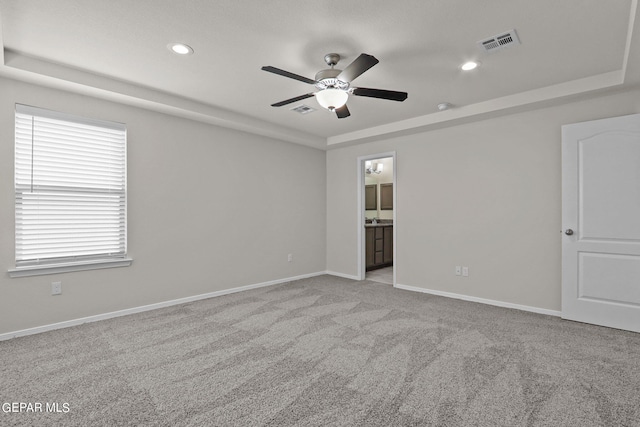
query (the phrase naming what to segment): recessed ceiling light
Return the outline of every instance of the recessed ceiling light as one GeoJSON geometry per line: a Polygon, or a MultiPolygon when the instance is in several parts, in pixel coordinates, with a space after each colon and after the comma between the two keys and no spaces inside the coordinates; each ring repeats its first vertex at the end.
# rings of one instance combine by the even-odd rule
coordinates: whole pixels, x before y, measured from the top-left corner
{"type": "Polygon", "coordinates": [[[461,69],[465,71],[469,71],[474,69],[478,67],[479,63],[478,62],[470,61],[465,63],[461,66],[461,69]]]}
{"type": "Polygon", "coordinates": [[[170,44],[166,46],[173,52],[177,54],[184,55],[186,55],[193,54],[194,50],[189,46],[185,44],[179,43],[170,43],[170,44]]]}

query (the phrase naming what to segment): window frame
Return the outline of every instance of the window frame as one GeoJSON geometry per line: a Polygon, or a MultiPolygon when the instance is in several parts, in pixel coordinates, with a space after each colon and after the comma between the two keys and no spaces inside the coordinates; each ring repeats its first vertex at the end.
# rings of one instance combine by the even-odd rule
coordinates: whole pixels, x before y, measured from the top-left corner
{"type": "MultiPolygon", "coordinates": [[[[14,245],[15,267],[8,271],[10,277],[19,277],[87,270],[130,266],[133,260],[128,256],[128,226],[127,203],[128,196],[127,183],[127,130],[125,124],[88,118],[20,104],[15,104],[14,130],[15,134],[14,147],[15,166],[14,173],[14,216],[15,236],[14,245]],[[19,203],[23,204],[24,190],[20,189],[23,184],[18,184],[18,127],[19,115],[28,115],[38,118],[60,121],[75,125],[98,127],[112,131],[122,132],[123,144],[122,150],[123,186],[118,194],[123,195],[123,219],[118,222],[124,227],[120,235],[123,249],[114,254],[107,252],[94,254],[51,257],[40,260],[18,260],[18,250],[19,238],[18,227],[20,219],[18,217],[19,203]]],[[[78,184],[70,186],[71,191],[80,190],[77,194],[92,197],[96,195],[95,190],[89,190],[88,186],[84,188],[78,184]]],[[[67,201],[70,212],[74,210],[74,205],[67,201]]],[[[57,188],[63,189],[52,184],[49,191],[53,191],[57,188]]],[[[33,183],[33,172],[31,179],[33,183]]]]}

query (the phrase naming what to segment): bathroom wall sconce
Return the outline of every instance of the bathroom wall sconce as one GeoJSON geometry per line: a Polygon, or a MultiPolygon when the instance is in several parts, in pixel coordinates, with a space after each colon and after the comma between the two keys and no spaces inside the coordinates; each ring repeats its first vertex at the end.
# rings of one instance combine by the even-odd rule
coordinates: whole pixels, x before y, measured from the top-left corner
{"type": "Polygon", "coordinates": [[[383,170],[383,165],[382,163],[369,161],[365,161],[365,170],[366,174],[373,174],[371,173],[380,174],[383,170]]]}

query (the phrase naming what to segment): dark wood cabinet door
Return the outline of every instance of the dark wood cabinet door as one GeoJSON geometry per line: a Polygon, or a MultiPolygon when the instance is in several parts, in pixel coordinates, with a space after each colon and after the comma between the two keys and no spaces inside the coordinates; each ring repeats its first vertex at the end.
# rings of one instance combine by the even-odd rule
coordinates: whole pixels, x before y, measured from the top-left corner
{"type": "Polygon", "coordinates": [[[366,253],[366,269],[375,265],[375,228],[365,228],[366,236],[366,249],[365,247],[366,253]]]}
{"type": "Polygon", "coordinates": [[[365,185],[365,210],[378,210],[377,203],[377,187],[376,183],[371,185],[365,185]]]}
{"type": "Polygon", "coordinates": [[[393,264],[393,226],[380,226],[365,227],[365,251],[366,271],[384,267],[393,264]]]}
{"type": "Polygon", "coordinates": [[[380,210],[393,210],[393,183],[386,183],[384,184],[380,184],[380,210]]]}
{"type": "Polygon", "coordinates": [[[383,262],[386,264],[393,262],[393,227],[384,227],[383,250],[383,262]]]}

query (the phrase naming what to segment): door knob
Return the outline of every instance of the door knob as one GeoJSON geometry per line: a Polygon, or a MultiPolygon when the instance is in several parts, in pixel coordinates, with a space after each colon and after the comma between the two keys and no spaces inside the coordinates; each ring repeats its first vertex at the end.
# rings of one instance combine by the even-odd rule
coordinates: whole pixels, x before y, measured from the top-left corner
{"type": "Polygon", "coordinates": [[[565,232],[565,234],[571,236],[569,235],[573,235],[573,233],[574,233],[572,229],[567,229],[565,232]]]}

